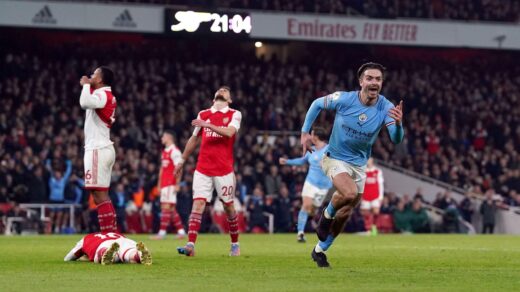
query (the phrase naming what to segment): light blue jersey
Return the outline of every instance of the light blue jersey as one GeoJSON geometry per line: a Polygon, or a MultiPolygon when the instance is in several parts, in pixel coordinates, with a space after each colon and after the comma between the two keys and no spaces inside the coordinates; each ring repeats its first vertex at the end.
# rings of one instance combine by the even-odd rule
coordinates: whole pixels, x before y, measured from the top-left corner
{"type": "Polygon", "coordinates": [[[312,125],[322,109],[332,110],[336,111],[335,121],[329,143],[328,154],[331,158],[341,160],[356,166],[364,166],[371,154],[371,148],[377,137],[379,132],[383,125],[386,125],[392,142],[397,144],[401,142],[404,136],[404,130],[402,126],[397,127],[394,120],[388,116],[388,111],[395,106],[383,96],[379,95],[376,104],[369,106],[364,105],[360,100],[359,91],[352,91],[348,92],[338,92],[316,99],[312,104],[307,113],[304,124],[302,128],[302,132],[309,133],[312,125]]]}
{"type": "Polygon", "coordinates": [[[317,151],[314,146],[312,153],[307,152],[304,157],[293,159],[287,160],[287,165],[291,165],[298,166],[307,163],[309,164],[309,170],[306,179],[306,181],[320,189],[328,189],[332,187],[332,183],[330,179],[326,176],[321,167],[321,161],[324,155],[328,149],[330,145],[327,145],[317,151]]]}

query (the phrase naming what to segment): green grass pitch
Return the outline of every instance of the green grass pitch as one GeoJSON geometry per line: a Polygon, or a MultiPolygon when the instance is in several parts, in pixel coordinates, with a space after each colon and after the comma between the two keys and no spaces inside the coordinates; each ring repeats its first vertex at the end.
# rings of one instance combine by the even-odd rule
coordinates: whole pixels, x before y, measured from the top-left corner
{"type": "Polygon", "coordinates": [[[297,244],[295,234],[285,235],[242,235],[240,239],[242,256],[235,258],[228,257],[229,237],[225,235],[200,235],[195,257],[191,258],[177,255],[175,247],[185,243],[172,238],[162,241],[153,241],[142,235],[129,237],[135,240],[143,240],[152,251],[154,262],[152,266],[119,264],[110,266],[102,266],[87,262],[66,263],[61,260],[81,236],[44,236],[0,237],[0,291],[208,291],[423,291],[520,291],[520,237],[508,236],[420,235],[407,236],[395,235],[382,235],[374,237],[359,236],[343,234],[338,238],[328,254],[332,269],[318,269],[310,258],[310,253],[315,243],[315,236],[309,234],[307,244],[297,244]]]}

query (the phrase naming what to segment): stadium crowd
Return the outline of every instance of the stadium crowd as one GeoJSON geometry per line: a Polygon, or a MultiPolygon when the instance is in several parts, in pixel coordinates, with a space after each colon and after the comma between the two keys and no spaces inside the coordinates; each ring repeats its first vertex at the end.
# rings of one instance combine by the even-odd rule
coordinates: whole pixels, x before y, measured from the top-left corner
{"type": "MultiPolygon", "coordinates": [[[[220,8],[254,10],[281,11],[286,12],[331,14],[340,15],[361,15],[376,18],[411,18],[444,19],[472,21],[518,22],[520,18],[520,2],[513,0],[382,0],[329,0],[325,1],[315,0],[259,0],[255,1],[249,0],[197,0],[193,1],[181,0],[172,1],[168,0],[97,0],[97,2],[109,2],[138,3],[185,6],[192,8],[220,8]]],[[[75,0],[80,2],[85,0],[75,0]]]]}
{"type": "MultiPolygon", "coordinates": [[[[237,195],[249,215],[249,230],[267,228],[266,212],[274,214],[276,231],[292,231],[300,203],[299,197],[306,174],[305,167],[278,166],[278,157],[296,157],[302,154],[297,138],[308,104],[316,97],[340,90],[357,88],[355,72],[359,64],[357,48],[337,48],[342,54],[312,52],[314,59],[303,63],[260,58],[247,55],[236,59],[237,52],[210,54],[203,44],[196,50],[186,51],[180,41],[174,46],[160,39],[161,47],[155,43],[91,48],[87,45],[62,45],[44,53],[16,47],[3,48],[0,53],[0,94],[3,105],[0,109],[0,203],[61,202],[82,204],[84,212],[79,215],[82,230],[94,230],[95,207],[83,190],[83,133],[84,113],[78,104],[80,89],[78,79],[103,62],[115,69],[116,81],[113,91],[118,99],[118,108],[112,134],[117,154],[112,179],[112,198],[120,218],[139,210],[156,216],[159,210],[156,188],[161,147],[160,134],[165,129],[173,129],[176,134],[176,144],[182,148],[191,134],[190,122],[200,110],[210,106],[214,90],[223,83],[231,86],[234,98],[233,106],[241,111],[244,118],[235,151],[235,171],[237,175],[237,195]],[[72,55],[70,46],[77,48],[72,55]]],[[[402,97],[405,101],[406,140],[399,146],[393,146],[384,132],[372,150],[375,157],[465,189],[476,194],[495,193],[502,195],[505,203],[520,207],[520,95],[520,69],[513,60],[515,56],[505,53],[500,57],[489,57],[486,65],[472,61],[473,55],[455,63],[448,58],[424,62],[418,57],[399,61],[399,54],[391,52],[394,58],[385,63],[390,68],[382,92],[395,102],[402,97]]],[[[421,199],[399,200],[394,197],[387,199],[388,212],[415,212],[417,216],[402,216],[404,224],[396,224],[397,230],[424,232],[421,199]]],[[[191,186],[196,156],[186,161],[177,210],[186,219],[191,209],[191,186]]],[[[67,217],[57,210],[55,216],[55,230],[59,232],[67,217]]],[[[330,115],[322,115],[317,122],[330,130],[330,115]]],[[[211,226],[203,226],[202,230],[211,230],[211,226]]],[[[374,58],[385,58],[384,52],[374,58]]],[[[20,212],[16,207],[8,212],[20,212]]]]}

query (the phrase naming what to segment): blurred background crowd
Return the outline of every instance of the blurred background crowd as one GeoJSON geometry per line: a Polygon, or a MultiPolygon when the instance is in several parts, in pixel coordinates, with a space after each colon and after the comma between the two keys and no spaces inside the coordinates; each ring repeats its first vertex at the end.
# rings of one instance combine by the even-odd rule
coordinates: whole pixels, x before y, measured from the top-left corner
{"type": "MultiPolygon", "coordinates": [[[[293,231],[300,204],[300,195],[307,167],[279,166],[278,158],[302,156],[298,135],[308,106],[315,98],[340,90],[356,90],[358,86],[355,72],[361,63],[370,60],[382,62],[388,69],[382,93],[395,103],[404,99],[406,137],[404,143],[394,146],[383,129],[373,149],[375,158],[461,188],[483,198],[492,197],[493,206],[520,206],[520,70],[518,52],[504,52],[498,55],[488,51],[330,45],[325,53],[323,45],[305,44],[301,52],[293,57],[255,55],[254,49],[228,40],[174,40],[151,36],[111,35],[88,33],[28,31],[30,38],[18,39],[13,31],[2,30],[0,53],[0,191],[1,215],[16,216],[20,203],[73,203],[83,206],[76,210],[76,231],[95,231],[95,206],[83,188],[83,132],[84,114],[79,105],[79,77],[90,74],[97,66],[105,64],[114,69],[116,78],[113,91],[118,99],[116,121],[111,131],[117,154],[112,177],[111,193],[123,228],[129,231],[151,231],[158,227],[157,215],[159,211],[157,183],[161,150],[160,135],[164,129],[173,129],[177,145],[182,149],[191,133],[190,123],[199,111],[210,106],[214,92],[221,85],[231,86],[235,107],[244,117],[235,148],[236,195],[247,218],[248,230],[266,231],[268,222],[267,213],[274,215],[275,230],[281,232],[293,231]],[[127,220],[138,220],[141,230],[128,226],[127,220]],[[432,57],[427,60],[422,57],[425,51],[432,57]]],[[[218,0],[199,4],[226,7],[342,14],[351,8],[359,13],[376,17],[408,17],[485,20],[518,21],[519,2],[514,1],[408,1],[404,0],[372,1],[232,1],[218,0]]],[[[387,194],[382,212],[394,216],[394,231],[430,232],[422,220],[423,204],[456,211],[456,215],[470,221],[472,212],[483,212],[471,199],[455,202],[446,191],[434,202],[425,202],[419,192],[399,198],[393,194],[387,194]]],[[[178,211],[186,223],[191,207],[191,185],[196,159],[195,155],[187,161],[178,198],[178,211]]],[[[50,210],[54,232],[66,232],[68,213],[60,209],[50,210]]],[[[317,123],[330,130],[333,114],[321,115],[317,123]]],[[[362,230],[363,223],[352,220],[349,230],[362,230]]],[[[215,228],[210,221],[203,229],[210,231],[215,228]]],[[[168,1],[145,1],[156,4],[168,1]]]]}

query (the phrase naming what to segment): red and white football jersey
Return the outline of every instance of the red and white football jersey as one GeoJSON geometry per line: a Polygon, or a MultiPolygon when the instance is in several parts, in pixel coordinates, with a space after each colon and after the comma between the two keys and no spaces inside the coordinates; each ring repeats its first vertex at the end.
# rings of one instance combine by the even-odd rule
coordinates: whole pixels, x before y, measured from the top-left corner
{"type": "Polygon", "coordinates": [[[86,118],[84,127],[85,141],[85,150],[99,149],[114,144],[110,139],[110,129],[115,120],[115,113],[117,104],[116,99],[113,95],[110,87],[103,87],[92,91],[89,84],[83,86],[83,88],[80,99],[80,103],[83,109],[86,109],[86,118]]]}
{"type": "MultiPolygon", "coordinates": [[[[201,173],[208,176],[223,176],[233,172],[234,157],[233,156],[233,148],[236,138],[236,134],[231,137],[225,137],[215,132],[208,128],[204,128],[196,127],[193,133],[194,136],[202,136],[202,140],[197,163],[196,170],[201,173]]],[[[225,128],[232,125],[238,131],[240,127],[242,116],[240,112],[227,106],[219,111],[212,107],[199,113],[197,118],[205,121],[219,127],[225,128]]]]}
{"type": "Polygon", "coordinates": [[[120,238],[126,238],[121,234],[113,232],[108,233],[93,233],[86,235],[83,239],[83,245],[82,250],[88,257],[90,261],[94,260],[96,252],[99,246],[104,242],[110,240],[116,240],[120,238]]]}
{"type": "Polygon", "coordinates": [[[173,144],[163,150],[162,152],[161,165],[162,163],[161,183],[160,188],[169,186],[176,185],[176,179],[174,174],[175,172],[175,166],[178,164],[182,157],[182,154],[178,148],[173,144]]]}
{"type": "Polygon", "coordinates": [[[372,201],[378,199],[383,199],[383,176],[382,172],[379,168],[375,167],[366,169],[366,179],[364,191],[362,198],[362,200],[368,201],[372,201]]]}

